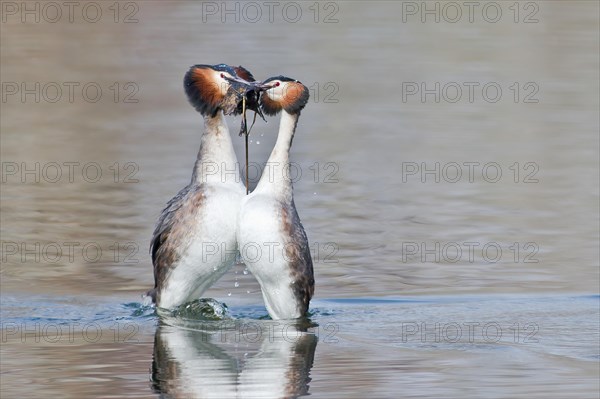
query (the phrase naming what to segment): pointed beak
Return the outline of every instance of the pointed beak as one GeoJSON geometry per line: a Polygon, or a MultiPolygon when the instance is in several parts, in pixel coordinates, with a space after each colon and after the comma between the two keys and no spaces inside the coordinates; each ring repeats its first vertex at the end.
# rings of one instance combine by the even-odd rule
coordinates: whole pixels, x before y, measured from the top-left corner
{"type": "Polygon", "coordinates": [[[264,91],[274,87],[274,84],[265,84],[261,82],[256,81],[250,82],[238,77],[225,77],[226,81],[227,80],[235,86],[239,86],[240,85],[247,88],[247,90],[264,91]]]}
{"type": "Polygon", "coordinates": [[[261,91],[265,91],[270,89],[276,86],[276,85],[277,84],[273,83],[254,82],[253,81],[254,86],[261,91]]]}
{"type": "Polygon", "coordinates": [[[230,92],[233,94],[229,97],[230,101],[229,107],[225,107],[225,114],[240,114],[244,112],[243,105],[245,98],[245,108],[254,111],[265,121],[265,118],[260,107],[258,102],[261,92],[265,90],[265,89],[261,87],[261,82],[250,82],[238,77],[224,77],[231,85],[230,92]]]}

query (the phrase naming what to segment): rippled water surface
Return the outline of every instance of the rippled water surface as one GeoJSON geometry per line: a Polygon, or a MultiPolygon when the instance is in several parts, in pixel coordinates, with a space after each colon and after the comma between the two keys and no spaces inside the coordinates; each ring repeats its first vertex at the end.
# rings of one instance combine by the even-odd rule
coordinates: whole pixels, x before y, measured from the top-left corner
{"type": "MultiPolygon", "coordinates": [[[[74,9],[72,23],[66,6],[59,17],[43,3],[27,2],[41,15],[22,14],[22,3],[3,3],[1,30],[1,151],[2,316],[1,397],[277,397],[458,397],[597,398],[599,393],[599,67],[599,5],[591,1],[496,2],[502,14],[476,8],[470,23],[468,7],[462,5],[460,21],[448,3],[427,2],[440,15],[423,14],[421,2],[359,2],[283,3],[270,15],[266,4],[229,3],[231,14],[218,2],[144,2],[96,3],[102,14],[96,18],[87,2],[74,9]],[[299,79],[311,90],[311,99],[301,117],[292,150],[295,201],[312,246],[317,286],[309,320],[298,322],[269,321],[256,281],[240,263],[205,294],[228,307],[227,317],[215,321],[157,316],[142,304],[141,296],[153,283],[148,244],[156,220],[164,204],[188,182],[203,128],[201,117],[186,103],[181,77],[191,64],[223,62],[247,66],[258,79],[281,74],[299,79]]],[[[255,124],[250,147],[254,183],[275,141],[277,120],[255,124]]],[[[243,140],[236,137],[239,118],[228,118],[239,159],[243,159],[243,140]]]]}

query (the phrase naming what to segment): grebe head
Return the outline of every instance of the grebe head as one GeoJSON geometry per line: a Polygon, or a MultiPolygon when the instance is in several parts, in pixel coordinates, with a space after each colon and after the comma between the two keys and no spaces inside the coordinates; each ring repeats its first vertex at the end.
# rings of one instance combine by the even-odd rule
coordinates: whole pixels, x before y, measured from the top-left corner
{"type": "Polygon", "coordinates": [[[268,79],[262,82],[258,85],[260,89],[265,90],[260,97],[259,104],[266,115],[273,116],[279,113],[282,109],[291,114],[299,114],[309,100],[309,92],[308,88],[298,81],[284,76],[276,76],[268,79]]]}
{"type": "Polygon", "coordinates": [[[215,116],[220,109],[227,115],[236,115],[242,113],[244,101],[246,108],[260,113],[258,102],[259,92],[264,89],[259,88],[252,74],[242,66],[234,67],[225,64],[211,65],[199,64],[191,67],[184,77],[184,86],[188,99],[194,108],[204,116],[215,116]]]}

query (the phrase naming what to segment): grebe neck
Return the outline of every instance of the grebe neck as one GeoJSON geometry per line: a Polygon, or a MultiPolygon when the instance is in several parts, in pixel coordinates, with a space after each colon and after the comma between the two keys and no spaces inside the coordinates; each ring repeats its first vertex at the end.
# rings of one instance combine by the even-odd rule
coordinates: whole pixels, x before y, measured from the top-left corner
{"type": "Polygon", "coordinates": [[[215,116],[205,116],[204,121],[205,131],[201,139],[201,143],[196,160],[192,177],[192,183],[240,183],[239,171],[239,167],[233,146],[229,130],[222,111],[218,111],[215,116]]]}
{"type": "Polygon", "coordinates": [[[280,122],[279,131],[275,145],[268,160],[256,189],[260,191],[267,190],[291,200],[292,194],[292,186],[289,161],[289,154],[300,113],[291,114],[283,110],[280,122]]]}

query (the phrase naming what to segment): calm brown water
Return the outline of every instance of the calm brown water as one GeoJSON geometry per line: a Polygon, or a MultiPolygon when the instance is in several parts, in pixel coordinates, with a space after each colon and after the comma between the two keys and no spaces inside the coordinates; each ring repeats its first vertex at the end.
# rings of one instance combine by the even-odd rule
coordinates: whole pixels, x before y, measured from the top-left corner
{"type": "MultiPolygon", "coordinates": [[[[1,40],[1,184],[2,397],[171,397],[294,397],[308,393],[317,398],[412,397],[599,397],[599,356],[599,5],[592,1],[483,2],[471,11],[464,3],[427,2],[428,15],[421,2],[282,2],[272,10],[263,2],[248,3],[174,2],[78,2],[69,16],[69,7],[30,2],[2,3],[1,40]],[[222,62],[247,66],[260,79],[281,74],[300,79],[311,91],[311,100],[302,114],[293,147],[295,201],[313,247],[317,288],[308,334],[297,333],[295,325],[268,322],[256,280],[239,265],[205,295],[226,303],[236,321],[205,323],[168,320],[163,324],[139,302],[153,281],[147,244],[162,206],[189,181],[202,129],[202,118],[186,103],[181,80],[190,64],[222,62]]],[[[275,141],[278,120],[256,123],[250,148],[254,182],[275,141]]],[[[243,160],[243,139],[234,141],[239,159],[243,160]]],[[[230,129],[235,135],[240,119],[230,118],[230,129]]]]}

